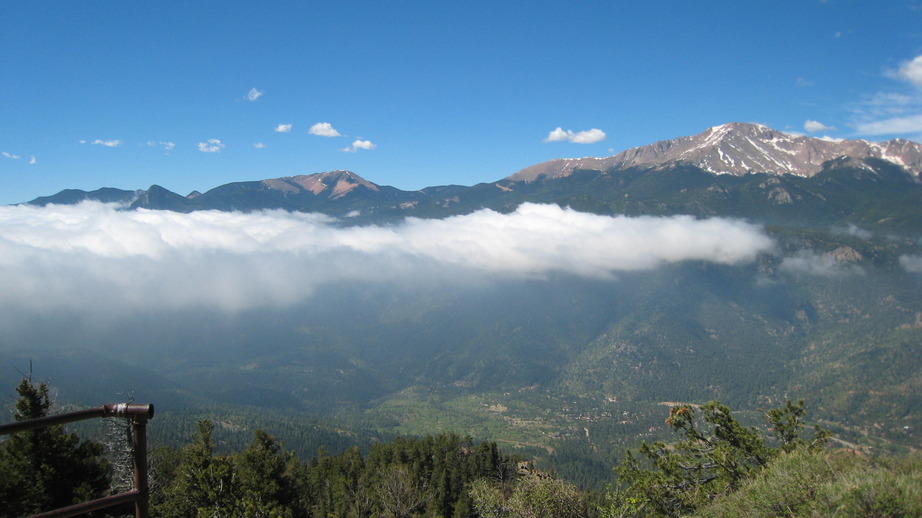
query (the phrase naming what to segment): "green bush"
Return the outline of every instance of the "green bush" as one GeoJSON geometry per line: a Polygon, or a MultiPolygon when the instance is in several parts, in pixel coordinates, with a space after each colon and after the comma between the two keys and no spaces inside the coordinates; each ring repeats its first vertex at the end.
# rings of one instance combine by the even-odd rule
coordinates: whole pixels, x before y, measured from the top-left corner
{"type": "Polygon", "coordinates": [[[852,452],[812,452],[798,449],[781,456],[769,464],[766,469],[736,492],[716,500],[711,504],[699,510],[695,516],[712,518],[745,516],[752,517],[786,516],[803,517],[909,517],[922,516],[922,457],[872,459],[852,452]]]}

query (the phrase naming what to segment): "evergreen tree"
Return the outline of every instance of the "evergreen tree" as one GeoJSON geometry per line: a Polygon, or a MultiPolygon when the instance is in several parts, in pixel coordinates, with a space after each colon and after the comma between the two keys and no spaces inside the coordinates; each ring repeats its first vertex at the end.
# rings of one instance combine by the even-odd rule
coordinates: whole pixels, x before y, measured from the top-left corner
{"type": "MultiPolygon", "coordinates": [[[[65,432],[61,424],[12,434],[0,447],[0,500],[3,504],[0,510],[0,517],[16,517],[34,514],[102,497],[110,485],[108,463],[102,458],[103,448],[99,443],[81,440],[76,434],[65,432]]],[[[24,378],[17,387],[18,399],[15,411],[15,420],[23,421],[47,416],[52,403],[49,397],[47,384],[41,383],[36,387],[29,378],[24,378]]]]}
{"type": "Polygon", "coordinates": [[[197,425],[197,433],[193,438],[193,442],[182,450],[183,460],[171,485],[167,490],[168,498],[161,508],[156,510],[161,516],[181,518],[201,516],[232,516],[239,515],[238,500],[240,485],[232,463],[228,459],[214,455],[215,446],[212,439],[213,423],[208,420],[200,420],[197,425]]]}
{"type": "Polygon", "coordinates": [[[296,479],[297,469],[297,459],[290,453],[282,451],[279,442],[272,436],[262,429],[256,429],[252,445],[234,457],[235,466],[239,477],[241,492],[241,507],[244,511],[245,516],[259,517],[288,518],[296,515],[295,511],[298,495],[296,479]]]}

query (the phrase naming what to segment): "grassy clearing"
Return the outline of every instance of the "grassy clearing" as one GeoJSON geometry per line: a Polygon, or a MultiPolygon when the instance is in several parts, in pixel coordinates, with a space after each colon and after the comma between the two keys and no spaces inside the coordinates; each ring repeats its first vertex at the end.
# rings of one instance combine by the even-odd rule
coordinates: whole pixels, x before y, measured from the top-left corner
{"type": "Polygon", "coordinates": [[[405,390],[394,396],[383,401],[372,410],[366,411],[364,417],[374,423],[379,423],[379,430],[383,432],[416,435],[433,434],[449,430],[483,440],[497,440],[511,445],[549,447],[549,437],[560,425],[557,419],[547,419],[548,412],[524,401],[502,394],[436,394],[417,388],[405,390]]]}

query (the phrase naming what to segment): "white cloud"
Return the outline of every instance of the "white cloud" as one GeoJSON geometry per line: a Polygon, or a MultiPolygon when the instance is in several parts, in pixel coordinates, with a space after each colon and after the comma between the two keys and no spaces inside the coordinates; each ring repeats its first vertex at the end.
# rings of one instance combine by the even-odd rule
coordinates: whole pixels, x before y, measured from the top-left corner
{"type": "Polygon", "coordinates": [[[261,142],[258,142],[253,144],[253,147],[257,149],[263,149],[267,146],[265,144],[261,142]]]}
{"type": "Polygon", "coordinates": [[[567,131],[564,131],[561,127],[557,127],[557,128],[549,133],[544,142],[564,141],[569,140],[569,136],[567,131]]]}
{"type": "Polygon", "coordinates": [[[592,129],[576,133],[570,140],[575,143],[584,143],[586,144],[599,142],[605,140],[606,135],[601,129],[592,129]]]}
{"type": "Polygon", "coordinates": [[[254,87],[248,93],[246,97],[248,101],[255,101],[263,95],[264,93],[265,92],[261,91],[254,87]]]}
{"type": "Polygon", "coordinates": [[[665,264],[691,260],[731,264],[751,261],[774,245],[760,227],[738,220],[677,217],[612,217],[582,213],[552,205],[525,204],[508,215],[487,210],[440,220],[410,218],[397,225],[346,227],[324,215],[272,211],[245,213],[202,211],[185,214],[163,211],[121,211],[117,206],[88,202],[74,206],[0,206],[0,308],[65,309],[100,313],[151,309],[209,307],[231,310],[291,304],[306,300],[321,285],[343,281],[398,283],[423,280],[454,283],[463,278],[532,279],[561,274],[612,280],[618,272],[650,270],[665,264]]]}
{"type": "Polygon", "coordinates": [[[356,139],[349,147],[343,148],[340,151],[353,153],[358,151],[360,149],[368,150],[372,150],[376,148],[375,144],[368,140],[360,140],[356,139]]]}
{"type": "Polygon", "coordinates": [[[35,156],[30,156],[30,158],[28,162],[29,165],[33,165],[37,163],[35,156]]]}
{"type": "Polygon", "coordinates": [[[571,130],[564,130],[558,126],[555,130],[551,131],[545,139],[545,142],[566,141],[575,143],[588,144],[599,142],[605,140],[606,135],[602,130],[594,128],[586,131],[574,132],[571,130]]]}
{"type": "Polygon", "coordinates": [[[850,274],[853,275],[860,275],[865,272],[858,265],[841,262],[829,254],[822,254],[809,251],[801,251],[793,256],[784,258],[780,265],[780,270],[790,273],[801,273],[825,277],[850,274]]]}
{"type": "Polygon", "coordinates": [[[899,262],[904,270],[910,273],[922,273],[922,256],[916,255],[904,255],[899,258],[899,262]]]}
{"type": "Polygon", "coordinates": [[[197,145],[199,150],[203,152],[212,153],[220,152],[226,146],[218,139],[210,139],[205,142],[199,142],[197,145]]]}
{"type": "Polygon", "coordinates": [[[326,122],[320,122],[311,126],[309,133],[313,135],[328,137],[340,137],[341,135],[330,123],[326,122]]]}
{"type": "Polygon", "coordinates": [[[107,147],[116,147],[120,146],[122,142],[118,139],[102,140],[104,139],[97,139],[92,141],[82,140],[78,141],[82,144],[101,145],[107,147]]]}
{"type": "Polygon", "coordinates": [[[274,129],[275,132],[283,133],[287,133],[291,131],[293,124],[283,124],[279,123],[274,129]]]}
{"type": "Polygon", "coordinates": [[[907,81],[917,87],[922,88],[922,54],[910,61],[904,62],[896,72],[895,76],[900,79],[907,81]]]}
{"type": "Polygon", "coordinates": [[[814,120],[807,120],[804,124],[804,129],[809,132],[813,133],[820,132],[835,130],[837,128],[830,126],[828,126],[818,121],[814,120]]]}

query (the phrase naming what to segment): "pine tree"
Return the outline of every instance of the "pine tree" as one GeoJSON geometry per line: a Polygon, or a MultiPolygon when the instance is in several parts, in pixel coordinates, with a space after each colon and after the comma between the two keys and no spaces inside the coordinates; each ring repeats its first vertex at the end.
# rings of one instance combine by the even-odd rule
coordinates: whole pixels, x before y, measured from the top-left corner
{"type": "MultiPolygon", "coordinates": [[[[0,500],[3,504],[0,517],[14,517],[34,514],[101,497],[110,486],[108,463],[102,458],[103,448],[99,443],[81,440],[76,434],[66,432],[61,425],[57,425],[13,434],[0,447],[0,500]]],[[[19,395],[14,416],[18,422],[47,416],[51,405],[47,384],[41,383],[36,387],[29,378],[24,378],[16,389],[19,395]]]]}
{"type": "Polygon", "coordinates": [[[210,420],[202,420],[197,423],[197,432],[191,444],[182,449],[182,453],[184,458],[171,485],[166,491],[166,502],[156,510],[158,514],[167,517],[211,516],[232,516],[241,514],[238,505],[240,487],[233,464],[226,458],[214,455],[215,446],[212,438],[213,424],[210,420]]]}
{"type": "Polygon", "coordinates": [[[295,517],[295,509],[298,498],[296,477],[297,460],[292,453],[283,451],[279,442],[271,435],[261,429],[256,429],[254,436],[254,441],[248,448],[233,458],[235,463],[241,487],[241,505],[246,516],[259,517],[295,517]]]}

